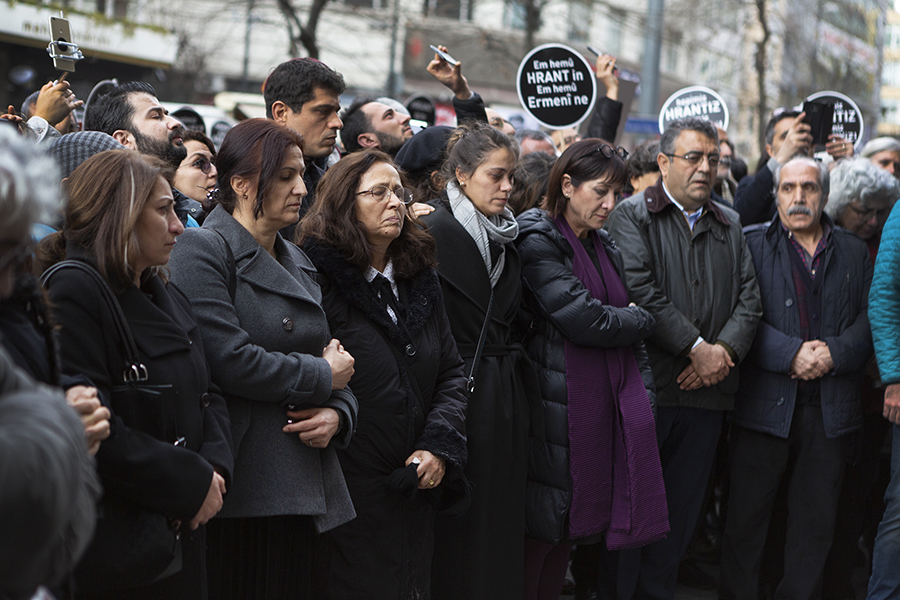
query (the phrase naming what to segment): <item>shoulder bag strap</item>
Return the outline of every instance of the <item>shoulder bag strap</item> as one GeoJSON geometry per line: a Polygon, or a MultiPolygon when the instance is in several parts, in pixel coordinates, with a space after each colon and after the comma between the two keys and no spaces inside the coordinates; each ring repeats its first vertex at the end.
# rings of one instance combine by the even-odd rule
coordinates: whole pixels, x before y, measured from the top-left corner
{"type": "Polygon", "coordinates": [[[123,382],[128,383],[148,380],[148,372],[146,366],[140,362],[136,345],[127,322],[120,306],[108,284],[98,271],[88,264],[78,260],[64,260],[47,269],[41,277],[41,284],[46,288],[51,277],[60,270],[67,268],[77,269],[89,275],[95,282],[106,304],[112,315],[118,338],[122,343],[125,355],[126,368],[123,372],[123,382]]]}
{"type": "Polygon", "coordinates": [[[486,308],[485,318],[478,341],[474,358],[469,377],[467,381],[467,390],[471,395],[475,388],[475,379],[484,347],[488,326],[491,318],[491,314],[494,297],[494,290],[492,287],[487,310],[486,308]]]}

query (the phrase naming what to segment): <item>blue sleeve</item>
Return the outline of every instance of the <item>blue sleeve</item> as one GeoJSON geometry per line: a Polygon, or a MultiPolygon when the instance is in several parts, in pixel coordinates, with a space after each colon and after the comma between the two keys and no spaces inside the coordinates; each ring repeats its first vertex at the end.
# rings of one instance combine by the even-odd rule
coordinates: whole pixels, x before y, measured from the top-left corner
{"type": "Polygon", "coordinates": [[[869,297],[869,317],[877,360],[882,380],[886,385],[900,382],[900,337],[897,332],[900,327],[900,209],[895,205],[883,231],[874,271],[869,297]]]}

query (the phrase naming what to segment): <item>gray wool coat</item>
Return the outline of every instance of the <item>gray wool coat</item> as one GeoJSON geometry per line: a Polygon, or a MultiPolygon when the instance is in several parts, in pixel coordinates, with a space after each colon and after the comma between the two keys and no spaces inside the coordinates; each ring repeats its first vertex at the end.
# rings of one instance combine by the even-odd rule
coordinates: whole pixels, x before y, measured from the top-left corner
{"type": "Polygon", "coordinates": [[[179,238],[170,258],[171,278],[189,298],[201,331],[213,380],[222,390],[228,402],[235,453],[234,480],[219,517],[253,517],[283,515],[312,515],[318,532],[328,530],[356,517],[334,446],[345,447],[356,426],[358,404],[350,389],[332,391],[331,369],[321,354],[331,338],[313,265],[301,250],[278,236],[275,246],[278,261],[262,248],[249,232],[219,205],[207,218],[202,228],[190,228],[179,238]],[[320,450],[305,446],[296,434],[283,433],[288,405],[334,408],[341,416],[342,428],[328,448],[320,450]],[[233,299],[228,285],[235,276],[233,299]],[[234,262],[229,258],[226,241],[233,254],[234,262]]]}

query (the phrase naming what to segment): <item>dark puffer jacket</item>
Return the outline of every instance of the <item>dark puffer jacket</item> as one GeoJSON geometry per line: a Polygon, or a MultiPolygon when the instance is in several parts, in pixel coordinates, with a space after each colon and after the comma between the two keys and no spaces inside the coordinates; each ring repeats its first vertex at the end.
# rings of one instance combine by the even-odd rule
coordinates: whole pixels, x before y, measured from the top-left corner
{"type": "MultiPolygon", "coordinates": [[[[738,425],[784,438],[788,438],[797,395],[798,381],[790,376],[791,363],[802,342],[800,318],[792,275],[791,252],[795,252],[780,221],[777,217],[772,223],[748,227],[745,231],[748,247],[753,257],[763,301],[763,315],[747,360],[742,365],[743,371],[731,419],[738,425]]],[[[827,343],[834,363],[834,369],[819,380],[824,423],[827,436],[833,438],[859,429],[862,424],[862,408],[860,397],[865,364],[873,352],[867,310],[869,289],[872,279],[873,269],[866,243],[845,229],[834,227],[815,278],[823,277],[819,307],[815,306],[816,295],[809,296],[811,318],[818,316],[821,328],[820,338],[827,343]]],[[[833,226],[829,216],[823,215],[823,220],[833,226]]]]}
{"type": "MultiPolygon", "coordinates": [[[[532,440],[529,459],[529,472],[526,493],[526,534],[533,538],[556,544],[568,538],[568,513],[571,501],[566,375],[564,337],[580,345],[607,348],[633,345],[643,381],[653,404],[655,396],[652,373],[642,341],[652,333],[656,323],[648,312],[638,307],[618,308],[603,304],[594,298],[572,271],[574,250],[546,213],[536,207],[518,216],[520,229],[517,244],[522,263],[526,318],[530,323],[527,346],[528,353],[538,369],[542,397],[545,440],[532,440]]],[[[604,231],[598,231],[607,255],[621,276],[623,269],[622,255],[604,231]]]]}

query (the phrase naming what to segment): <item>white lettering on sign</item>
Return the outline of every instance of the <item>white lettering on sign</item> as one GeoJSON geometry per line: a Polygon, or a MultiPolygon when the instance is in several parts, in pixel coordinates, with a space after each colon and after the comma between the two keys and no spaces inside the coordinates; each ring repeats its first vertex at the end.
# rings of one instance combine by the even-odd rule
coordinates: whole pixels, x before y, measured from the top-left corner
{"type": "Polygon", "coordinates": [[[718,100],[706,101],[705,96],[699,96],[705,101],[681,106],[675,106],[666,110],[665,115],[665,120],[670,121],[688,117],[699,116],[704,116],[717,113],[721,111],[721,104],[718,100]]]}
{"type": "Polygon", "coordinates": [[[555,70],[546,72],[540,71],[526,73],[526,80],[528,84],[532,84],[563,83],[569,81],[569,71],[565,70],[555,70]]]}

